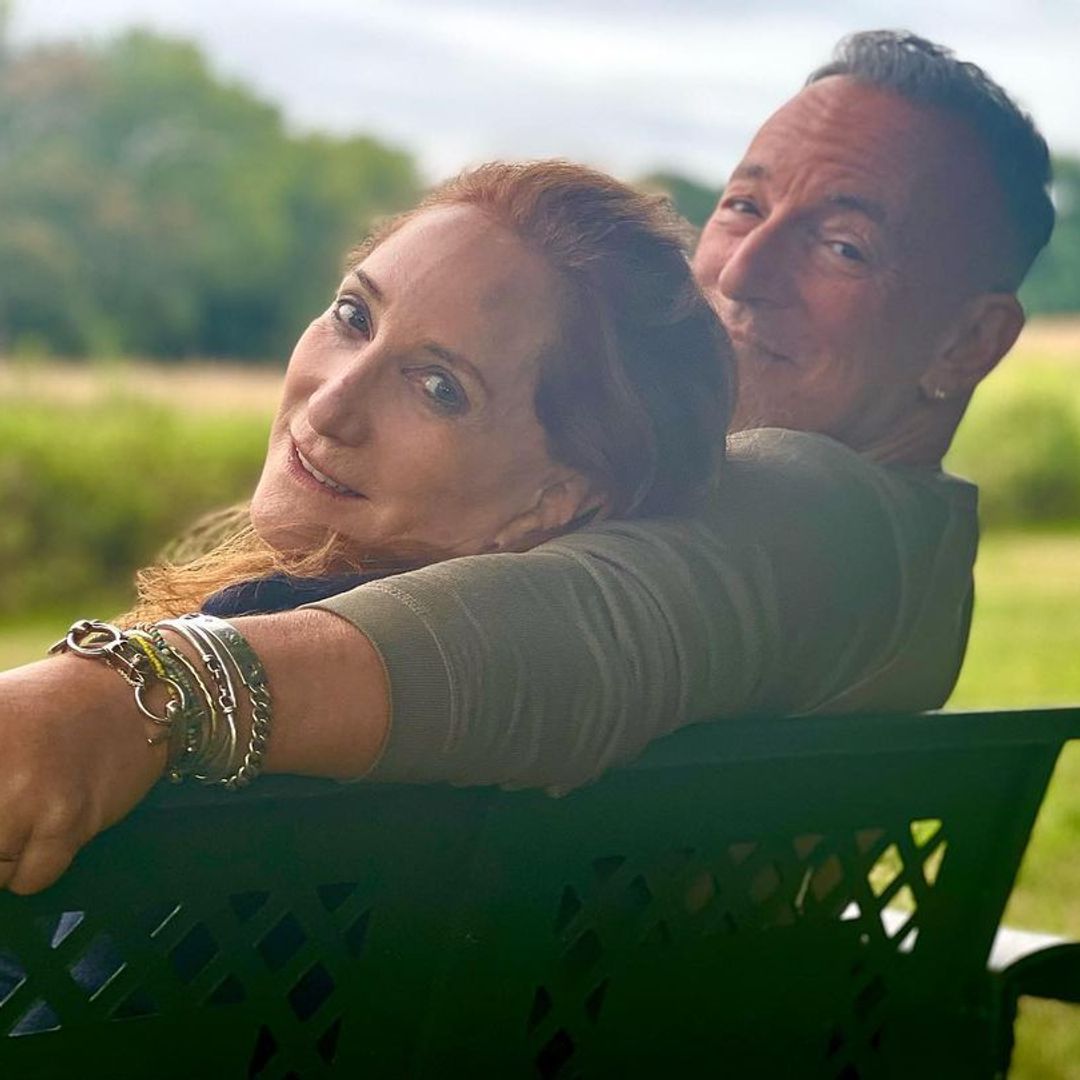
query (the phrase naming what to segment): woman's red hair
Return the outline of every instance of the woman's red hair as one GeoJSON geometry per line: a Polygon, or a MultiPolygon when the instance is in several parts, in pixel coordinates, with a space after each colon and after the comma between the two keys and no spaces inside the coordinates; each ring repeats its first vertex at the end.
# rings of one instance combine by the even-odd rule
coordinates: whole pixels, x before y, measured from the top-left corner
{"type": "MultiPolygon", "coordinates": [[[[602,499],[605,518],[682,513],[701,497],[720,460],[734,399],[734,367],[729,340],[692,276],[688,259],[688,228],[663,197],[643,194],[600,172],[559,160],[526,164],[491,163],[463,173],[434,190],[417,208],[388,222],[350,255],[354,265],[408,220],[438,205],[476,206],[544,257],[561,282],[561,334],[542,358],[534,400],[536,414],[546,432],[552,457],[585,475],[602,499]]],[[[361,568],[365,556],[343,551],[332,536],[315,552],[276,553],[256,535],[243,507],[203,524],[199,557],[190,543],[180,545],[171,561],[139,572],[140,601],[127,620],[152,620],[198,608],[207,596],[230,584],[280,571],[314,577],[346,562],[361,568]]],[[[402,565],[418,565],[416,554],[402,552],[402,565]]]]}

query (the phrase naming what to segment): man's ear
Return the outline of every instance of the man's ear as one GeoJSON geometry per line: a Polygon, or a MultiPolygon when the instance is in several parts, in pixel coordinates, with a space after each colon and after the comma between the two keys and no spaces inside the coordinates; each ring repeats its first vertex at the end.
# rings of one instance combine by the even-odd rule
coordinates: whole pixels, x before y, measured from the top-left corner
{"type": "Polygon", "coordinates": [[[919,385],[926,398],[940,400],[966,397],[1009,351],[1015,342],[1025,322],[1024,312],[1016,296],[1010,293],[985,293],[976,297],[968,303],[934,360],[919,380],[919,385]]]}
{"type": "Polygon", "coordinates": [[[596,494],[591,482],[575,470],[550,483],[541,490],[532,506],[518,515],[501,528],[494,538],[494,549],[504,551],[523,551],[562,533],[575,520],[600,511],[604,508],[604,499],[596,494]]]}

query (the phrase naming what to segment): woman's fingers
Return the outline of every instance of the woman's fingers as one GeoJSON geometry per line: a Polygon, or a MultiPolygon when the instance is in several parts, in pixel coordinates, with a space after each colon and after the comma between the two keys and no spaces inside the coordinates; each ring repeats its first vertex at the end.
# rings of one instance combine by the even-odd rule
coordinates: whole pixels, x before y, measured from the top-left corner
{"type": "Polygon", "coordinates": [[[124,817],[150,790],[164,769],[167,746],[148,747],[144,721],[128,685],[105,665],[70,656],[59,656],[0,674],[0,853],[8,858],[0,863],[0,888],[26,894],[46,888],[67,868],[78,849],[97,833],[124,817]]]}
{"type": "Polygon", "coordinates": [[[14,853],[4,852],[0,852],[0,891],[6,888],[11,878],[13,878],[16,872],[19,860],[19,855],[14,853]]]}
{"type": "Polygon", "coordinates": [[[70,838],[31,840],[20,851],[0,850],[0,892],[6,889],[19,894],[30,894],[48,887],[67,869],[81,845],[70,838]]]}
{"type": "Polygon", "coordinates": [[[14,893],[26,895],[43,890],[57,880],[71,863],[80,846],[67,839],[31,839],[14,863],[0,863],[0,888],[5,887],[14,893]],[[3,878],[4,870],[10,868],[10,875],[5,883],[3,878]]]}
{"type": "Polygon", "coordinates": [[[5,830],[6,835],[0,839],[0,890],[9,887],[11,881],[16,874],[26,845],[26,838],[13,836],[5,830]]]}

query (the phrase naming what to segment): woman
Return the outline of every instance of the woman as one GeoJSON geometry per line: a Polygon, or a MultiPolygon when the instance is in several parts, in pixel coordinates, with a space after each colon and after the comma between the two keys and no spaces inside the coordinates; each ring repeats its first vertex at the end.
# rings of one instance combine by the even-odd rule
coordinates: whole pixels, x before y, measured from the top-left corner
{"type": "Polygon", "coordinates": [[[251,506],[252,526],[192,566],[144,571],[141,619],[193,610],[215,586],[291,563],[301,574],[334,562],[397,569],[484,550],[524,550],[585,520],[684,510],[710,476],[732,398],[725,336],[685,270],[682,222],[661,203],[578,166],[557,162],[526,166],[488,165],[445,184],[415,210],[395,219],[358,249],[331,308],[309,326],[293,353],[262,479],[251,506]]]}
{"type": "MultiPolygon", "coordinates": [[[[190,566],[146,572],[137,617],[154,621],[221,601],[222,591],[287,570],[292,578],[329,577],[331,590],[354,583],[342,570],[376,573],[467,554],[523,550],[599,517],[659,514],[681,509],[700,495],[712,471],[733,398],[726,336],[689,273],[679,220],[665,205],[589,170],[564,163],[486,166],[452,181],[365,244],[327,312],[312,323],[293,352],[263,474],[250,507],[250,526],[190,566]]],[[[336,655],[311,655],[299,640],[285,661],[259,665],[259,618],[238,618],[234,624],[167,620],[150,631],[74,627],[60,656],[0,677],[0,885],[28,893],[56,879],[81,845],[136,804],[164,772],[242,787],[262,769],[339,777],[360,776],[378,759],[387,723],[356,726],[342,709],[317,711],[289,694],[288,665],[326,664],[349,701],[349,670],[379,658],[356,654],[352,639],[336,655]]],[[[371,703],[370,713],[385,715],[385,703],[371,703]]]]}

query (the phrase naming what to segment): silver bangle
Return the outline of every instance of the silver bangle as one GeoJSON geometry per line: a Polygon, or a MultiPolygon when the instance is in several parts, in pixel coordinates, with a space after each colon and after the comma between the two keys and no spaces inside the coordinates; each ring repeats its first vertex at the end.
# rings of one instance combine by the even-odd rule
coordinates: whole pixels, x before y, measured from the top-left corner
{"type": "Polygon", "coordinates": [[[231,791],[238,791],[257,778],[262,769],[273,722],[273,706],[265,670],[255,651],[236,627],[223,619],[201,615],[186,615],[175,621],[177,631],[182,623],[185,629],[211,640],[224,653],[247,692],[247,696],[252,708],[252,730],[243,759],[238,768],[215,782],[231,791]]]}
{"type": "Polygon", "coordinates": [[[208,784],[218,783],[233,773],[237,738],[236,726],[238,705],[232,675],[233,666],[214,644],[206,641],[204,636],[181,619],[167,619],[155,624],[156,628],[172,630],[185,640],[195,652],[214,688],[214,694],[210,696],[214,715],[208,718],[194,743],[194,752],[180,771],[182,776],[189,776],[208,784]]]}

